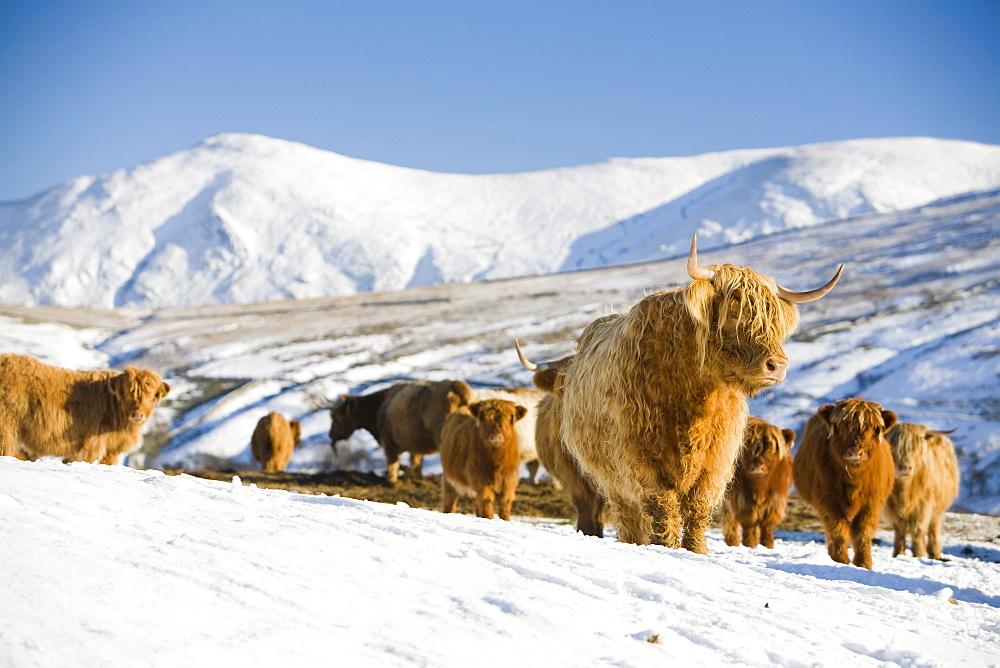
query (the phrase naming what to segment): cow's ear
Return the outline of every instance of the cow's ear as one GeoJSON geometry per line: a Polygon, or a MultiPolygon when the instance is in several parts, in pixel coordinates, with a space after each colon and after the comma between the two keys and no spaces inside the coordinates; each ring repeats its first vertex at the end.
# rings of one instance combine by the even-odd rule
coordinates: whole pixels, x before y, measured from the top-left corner
{"type": "Polygon", "coordinates": [[[882,412],[882,417],[884,425],[884,431],[888,431],[890,429],[896,424],[897,420],[897,416],[894,412],[889,410],[883,409],[882,412]]]}
{"type": "Polygon", "coordinates": [[[452,381],[451,392],[454,393],[458,398],[460,403],[457,405],[465,405],[471,403],[472,399],[472,391],[470,386],[465,381],[459,380],[452,381]]]}
{"type": "Polygon", "coordinates": [[[715,293],[713,285],[708,280],[696,280],[684,288],[684,298],[685,304],[690,315],[697,325],[701,327],[708,327],[710,302],[715,293]]]}
{"type": "Polygon", "coordinates": [[[832,415],[835,405],[833,404],[823,405],[817,412],[817,415],[828,425],[832,425],[832,415]]]}
{"type": "Polygon", "coordinates": [[[472,404],[467,405],[468,410],[470,411],[472,415],[479,419],[482,407],[482,402],[477,402],[472,404]]]}
{"type": "Polygon", "coordinates": [[[169,393],[171,389],[170,385],[164,382],[162,382],[160,387],[157,393],[157,399],[162,399],[166,397],[169,393]]]}
{"type": "Polygon", "coordinates": [[[527,408],[521,405],[517,405],[515,410],[515,414],[514,421],[518,421],[524,418],[528,412],[527,408]]]}
{"type": "Polygon", "coordinates": [[[446,398],[449,408],[449,412],[453,412],[462,406],[468,405],[468,402],[454,392],[450,391],[447,394],[446,398]]]}
{"type": "Polygon", "coordinates": [[[782,436],[784,437],[787,448],[790,450],[794,444],[796,434],[794,430],[785,428],[781,430],[782,436]]]}

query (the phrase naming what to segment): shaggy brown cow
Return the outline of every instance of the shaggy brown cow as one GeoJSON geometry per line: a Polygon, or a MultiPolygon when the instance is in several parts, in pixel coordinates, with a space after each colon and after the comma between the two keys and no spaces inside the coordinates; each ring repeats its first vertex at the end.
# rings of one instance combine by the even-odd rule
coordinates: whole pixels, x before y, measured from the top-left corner
{"type": "Polygon", "coordinates": [[[527,361],[516,340],[515,347],[522,365],[527,369],[534,372],[533,383],[538,389],[547,393],[537,406],[535,433],[536,446],[541,463],[553,478],[568,493],[577,513],[577,529],[585,535],[603,537],[603,526],[602,514],[605,505],[593,484],[583,474],[579,465],[566,448],[561,438],[562,408],[562,393],[566,371],[573,362],[573,357],[569,356],[552,363],[538,365],[527,361]]]}
{"type": "Polygon", "coordinates": [[[519,478],[520,462],[518,436],[514,425],[528,413],[525,407],[507,400],[489,399],[460,408],[447,417],[441,434],[442,494],[443,513],[456,512],[459,495],[473,497],[474,512],[477,516],[492,519],[494,515],[494,501],[499,498],[499,517],[508,521],[519,478]]]}
{"type": "Polygon", "coordinates": [[[520,448],[520,459],[527,469],[531,483],[537,484],[540,464],[535,439],[535,428],[538,403],[543,399],[544,393],[538,390],[530,388],[514,388],[510,389],[474,389],[471,403],[488,399],[504,399],[524,406],[528,411],[526,417],[516,423],[515,428],[518,433],[520,448]]]}
{"type": "Polygon", "coordinates": [[[940,535],[943,514],[958,495],[960,478],[957,459],[953,443],[947,435],[951,433],[932,430],[922,425],[907,423],[898,423],[886,433],[895,464],[895,482],[885,508],[887,516],[894,528],[894,557],[904,552],[907,535],[911,537],[911,550],[914,557],[942,558],[940,535]]]}
{"type": "Polygon", "coordinates": [[[263,472],[283,472],[287,466],[294,449],[301,444],[301,427],[299,421],[289,421],[282,415],[276,412],[272,412],[259,420],[252,435],[251,442],[251,448],[254,459],[262,465],[263,472]]]}
{"type": "Polygon", "coordinates": [[[621,316],[594,322],[582,334],[574,362],[567,373],[563,401],[563,440],[607,502],[621,541],[642,544],[650,542],[707,554],[705,531],[731,477],[748,416],[747,397],[784,379],[787,360],[781,344],[798,322],[796,303],[817,300],[833,288],[844,267],[823,287],[807,293],[788,291],[750,268],[728,265],[698,266],[695,238],[688,259],[688,272],[693,280],[687,287],[650,294],[621,316]]]}
{"type": "Polygon", "coordinates": [[[377,415],[376,427],[379,435],[378,439],[384,450],[387,462],[387,477],[390,483],[398,483],[399,469],[399,457],[404,452],[410,452],[409,474],[419,478],[422,473],[422,464],[424,456],[438,451],[441,437],[441,430],[446,418],[459,407],[469,404],[473,394],[468,384],[460,380],[446,380],[433,382],[421,381],[406,382],[399,385],[397,391],[390,393],[377,415]]]}
{"type": "Polygon", "coordinates": [[[829,554],[834,561],[848,564],[848,536],[854,551],[854,565],[872,569],[871,544],[883,507],[892,489],[894,474],[892,455],[884,434],[896,423],[896,414],[874,403],[851,397],[822,407],[807,422],[802,440],[793,463],[793,475],[796,488],[801,498],[814,507],[823,523],[829,554]]]}
{"type": "Polygon", "coordinates": [[[44,456],[62,457],[64,461],[98,461],[103,464],[116,464],[119,456],[133,449],[141,441],[141,428],[161,399],[167,395],[170,388],[156,372],[129,367],[122,371],[76,371],[48,365],[26,355],[0,354],[0,455],[18,456],[18,448],[28,460],[44,456]]]}
{"type": "Polygon", "coordinates": [[[740,544],[740,529],[742,528],[742,545],[754,548],[759,543],[768,548],[774,548],[774,528],[784,519],[789,492],[792,482],[792,460],[791,449],[795,439],[795,432],[790,429],[781,429],[759,418],[750,417],[745,431],[743,448],[738,458],[734,476],[725,493],[723,512],[724,539],[729,546],[740,544]]]}

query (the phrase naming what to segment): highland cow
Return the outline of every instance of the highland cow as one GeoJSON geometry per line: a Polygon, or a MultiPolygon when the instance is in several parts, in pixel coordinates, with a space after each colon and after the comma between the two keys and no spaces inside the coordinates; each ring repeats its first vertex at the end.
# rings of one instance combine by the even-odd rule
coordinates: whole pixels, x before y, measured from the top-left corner
{"type": "Polygon", "coordinates": [[[509,520],[519,478],[520,462],[518,436],[514,426],[528,412],[525,407],[506,400],[488,399],[460,408],[447,417],[441,434],[442,496],[442,512],[451,513],[456,512],[459,495],[473,497],[474,512],[477,516],[492,519],[494,515],[494,501],[499,500],[498,514],[502,520],[509,520]]]}
{"type": "Polygon", "coordinates": [[[619,317],[602,319],[584,329],[574,361],[567,373],[563,401],[563,441],[608,504],[621,541],[640,544],[655,543],[707,554],[705,531],[732,475],[748,415],[747,397],[784,380],[787,359],[781,344],[798,323],[797,303],[819,299],[834,287],[844,267],[823,287],[806,293],[787,290],[749,268],[730,265],[698,266],[696,239],[692,239],[687,271],[693,280],[687,287],[650,294],[619,317]]]}
{"type": "Polygon", "coordinates": [[[740,544],[740,531],[742,527],[742,545],[753,548],[759,544],[770,549],[774,547],[774,529],[784,519],[789,492],[792,482],[792,460],[791,449],[795,439],[795,432],[790,429],[781,429],[759,418],[750,417],[746,427],[743,447],[738,458],[734,475],[725,493],[723,508],[724,541],[732,547],[740,544]]]}
{"type": "Polygon", "coordinates": [[[378,442],[380,437],[378,426],[378,416],[388,398],[402,387],[405,383],[397,383],[387,388],[364,395],[341,395],[333,404],[329,410],[331,425],[329,433],[331,444],[335,451],[337,442],[347,440],[357,429],[366,429],[378,442]]]}
{"type": "Polygon", "coordinates": [[[399,456],[405,452],[410,452],[410,466],[408,472],[412,477],[421,478],[424,455],[438,452],[442,428],[446,418],[457,409],[470,403],[473,394],[468,384],[460,380],[447,380],[434,382],[420,381],[401,383],[396,391],[389,394],[377,415],[377,425],[378,439],[384,450],[387,462],[387,480],[393,484],[398,483],[399,471],[399,456]]]}
{"type": "Polygon", "coordinates": [[[65,461],[83,461],[116,464],[120,456],[134,449],[141,440],[141,429],[159,402],[171,389],[156,372],[129,367],[124,370],[76,371],[48,365],[26,355],[4,354],[0,356],[0,454],[30,459],[46,456],[60,457],[65,461]]]}
{"type": "Polygon", "coordinates": [[[895,465],[895,478],[893,488],[885,507],[885,512],[894,529],[894,557],[904,553],[907,536],[911,537],[911,550],[914,557],[929,556],[934,559],[942,559],[940,536],[943,515],[959,492],[960,477],[954,445],[946,432],[932,430],[922,425],[907,423],[898,423],[886,433],[895,465]]]}
{"type": "Polygon", "coordinates": [[[798,494],[817,511],[825,531],[828,553],[835,562],[848,564],[848,541],[854,550],[854,565],[872,569],[871,543],[878,526],[880,515],[893,487],[894,471],[892,455],[884,434],[897,422],[896,414],[875,404],[854,397],[821,407],[807,422],[802,440],[793,462],[793,477],[798,494]]]}
{"type": "Polygon", "coordinates": [[[504,399],[524,406],[528,411],[526,417],[516,423],[515,428],[518,433],[520,448],[520,459],[527,469],[529,479],[533,485],[538,483],[539,457],[536,446],[535,429],[538,402],[542,400],[544,393],[532,388],[513,388],[511,389],[474,389],[471,402],[481,401],[488,399],[504,399]]]}
{"type": "Polygon", "coordinates": [[[282,415],[276,412],[272,412],[259,420],[252,435],[251,442],[251,450],[254,459],[261,464],[263,472],[283,472],[286,468],[294,451],[301,443],[301,427],[298,421],[289,421],[282,415]]]}

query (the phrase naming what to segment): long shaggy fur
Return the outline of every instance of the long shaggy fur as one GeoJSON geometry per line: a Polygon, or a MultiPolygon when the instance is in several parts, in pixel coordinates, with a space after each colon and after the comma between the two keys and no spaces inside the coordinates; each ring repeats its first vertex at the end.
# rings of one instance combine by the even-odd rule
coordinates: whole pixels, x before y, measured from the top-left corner
{"type": "Polygon", "coordinates": [[[610,506],[621,540],[641,544],[651,542],[707,554],[705,531],[731,477],[747,418],[746,398],[777,381],[766,379],[767,360],[786,360],[781,344],[798,322],[797,306],[779,299],[774,281],[745,267],[711,265],[715,278],[695,280],[685,288],[648,295],[624,315],[595,321],[581,334],[576,360],[565,377],[563,441],[610,506]]]}
{"type": "Polygon", "coordinates": [[[459,495],[472,497],[475,515],[492,520],[494,514],[494,502],[499,499],[499,517],[504,520],[509,520],[519,478],[520,460],[518,438],[514,425],[528,413],[525,407],[507,400],[488,399],[454,411],[445,420],[441,437],[442,493],[443,512],[449,513],[456,512],[459,495]]]}
{"type": "Polygon", "coordinates": [[[893,458],[884,434],[896,423],[896,415],[875,403],[852,397],[820,408],[807,422],[802,441],[794,458],[793,471],[795,486],[801,498],[814,507],[824,526],[829,554],[834,561],[848,564],[848,539],[854,551],[854,565],[872,569],[871,545],[883,507],[892,489],[894,474],[893,458]]]}
{"type": "Polygon", "coordinates": [[[942,558],[940,535],[943,515],[959,493],[960,477],[954,445],[946,435],[918,424],[898,423],[886,435],[893,454],[896,475],[892,491],[885,507],[886,515],[894,527],[894,556],[904,553],[907,536],[911,537],[911,550],[914,557],[942,558]]]}
{"type": "Polygon", "coordinates": [[[263,472],[283,472],[287,466],[295,448],[301,444],[301,427],[298,421],[289,421],[282,415],[274,411],[259,419],[251,438],[251,449],[254,459],[262,465],[263,472]]]}
{"type": "Polygon", "coordinates": [[[156,372],[129,367],[124,370],[78,371],[47,365],[29,355],[0,354],[0,454],[33,459],[44,456],[62,457],[64,461],[98,461],[103,464],[116,464],[119,457],[136,447],[141,440],[141,428],[161,399],[166,396],[170,388],[156,372]]]}
{"type": "Polygon", "coordinates": [[[792,459],[791,448],[794,443],[795,433],[792,429],[781,429],[759,418],[750,417],[745,432],[743,449],[738,459],[734,476],[726,491],[724,501],[723,525],[725,542],[732,547],[740,544],[740,532],[742,528],[742,545],[754,548],[759,543],[768,548],[774,548],[774,529],[784,519],[792,478],[792,459]]]}
{"type": "Polygon", "coordinates": [[[379,414],[388,398],[402,387],[400,382],[390,387],[364,395],[341,395],[329,409],[331,424],[329,435],[331,445],[335,448],[337,442],[347,439],[358,429],[365,429],[378,441],[380,437],[378,426],[379,414]]]}

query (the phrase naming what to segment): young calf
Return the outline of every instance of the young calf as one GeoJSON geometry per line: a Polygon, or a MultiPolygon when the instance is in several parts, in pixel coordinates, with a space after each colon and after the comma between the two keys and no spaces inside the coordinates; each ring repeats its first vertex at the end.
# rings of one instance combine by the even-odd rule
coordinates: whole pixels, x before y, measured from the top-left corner
{"type": "Polygon", "coordinates": [[[895,465],[895,483],[886,505],[886,514],[894,529],[894,557],[905,552],[906,536],[912,537],[911,550],[914,557],[942,558],[940,535],[943,514],[958,495],[960,476],[954,447],[946,432],[934,431],[922,425],[898,422],[886,435],[891,448],[895,465]]]}
{"type": "Polygon", "coordinates": [[[251,448],[254,459],[260,463],[264,472],[283,472],[287,466],[293,451],[301,442],[301,427],[298,421],[288,421],[282,414],[272,412],[259,420],[251,438],[251,448]]]}
{"type": "Polygon", "coordinates": [[[518,437],[513,425],[527,414],[527,408],[506,400],[491,399],[474,403],[469,406],[460,408],[448,416],[442,429],[440,451],[442,469],[442,512],[451,513],[456,511],[459,495],[473,497],[474,512],[477,516],[491,519],[494,515],[494,501],[499,496],[499,516],[508,521],[519,478],[520,459],[518,437]]]}
{"type": "Polygon", "coordinates": [[[792,459],[791,450],[796,434],[792,429],[781,429],[759,418],[750,417],[744,435],[744,446],[738,459],[735,474],[725,494],[723,521],[725,542],[732,547],[740,544],[740,527],[743,531],[742,544],[747,547],[755,547],[759,543],[768,548],[774,548],[774,529],[784,518],[792,477],[792,459]]]}
{"type": "Polygon", "coordinates": [[[893,487],[893,458],[884,434],[897,422],[896,414],[874,403],[852,398],[821,407],[807,422],[804,435],[793,463],[794,482],[800,496],[817,510],[824,527],[829,554],[834,561],[848,563],[848,537],[854,550],[854,565],[872,569],[871,544],[882,509],[893,487]]]}

